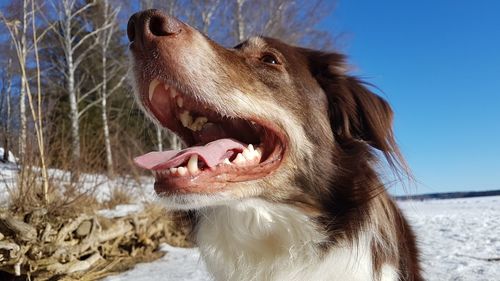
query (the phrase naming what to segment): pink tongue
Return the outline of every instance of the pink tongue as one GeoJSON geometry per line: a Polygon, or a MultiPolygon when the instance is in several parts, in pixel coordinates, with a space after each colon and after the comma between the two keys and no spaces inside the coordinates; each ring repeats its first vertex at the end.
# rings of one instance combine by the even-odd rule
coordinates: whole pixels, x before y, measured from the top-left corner
{"type": "Polygon", "coordinates": [[[245,147],[243,144],[235,140],[225,138],[227,139],[220,139],[209,143],[204,146],[196,146],[187,148],[183,150],[174,150],[159,152],[151,152],[135,158],[134,160],[137,165],[148,170],[162,170],[179,166],[186,162],[192,155],[196,154],[211,168],[222,162],[226,158],[231,157],[235,150],[238,151],[242,151],[245,147]]]}

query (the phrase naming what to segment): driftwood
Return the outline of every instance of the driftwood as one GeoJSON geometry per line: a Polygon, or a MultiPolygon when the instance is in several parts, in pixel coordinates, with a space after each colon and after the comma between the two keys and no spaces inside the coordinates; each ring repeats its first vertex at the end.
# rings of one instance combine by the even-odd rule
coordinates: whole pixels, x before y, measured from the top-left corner
{"type": "MultiPolygon", "coordinates": [[[[4,271],[17,276],[28,276],[33,280],[96,280],[119,270],[123,270],[124,265],[130,266],[137,262],[159,257],[163,254],[157,252],[160,243],[173,242],[168,240],[174,230],[171,222],[165,211],[157,207],[149,206],[140,212],[112,219],[101,217],[94,214],[83,214],[65,221],[56,223],[46,219],[29,220],[29,216],[24,216],[24,220],[7,213],[0,213],[0,271],[4,271]],[[25,221],[36,224],[30,224],[25,221]]],[[[187,242],[181,241],[185,247],[187,242]]]]}
{"type": "Polygon", "coordinates": [[[32,226],[22,221],[18,220],[11,216],[7,214],[0,214],[0,232],[5,235],[10,234],[14,236],[18,240],[25,242],[31,242],[37,239],[37,235],[36,229],[32,226]]]}

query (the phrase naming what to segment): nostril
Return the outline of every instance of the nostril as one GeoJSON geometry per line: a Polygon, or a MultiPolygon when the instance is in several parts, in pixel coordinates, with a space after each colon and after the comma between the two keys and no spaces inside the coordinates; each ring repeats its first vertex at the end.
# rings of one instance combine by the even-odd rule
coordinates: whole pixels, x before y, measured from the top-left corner
{"type": "Polygon", "coordinates": [[[135,17],[131,17],[128,22],[127,27],[127,35],[130,42],[133,42],[135,38],[135,17]]]}
{"type": "Polygon", "coordinates": [[[156,36],[165,36],[174,35],[180,32],[181,30],[179,23],[174,19],[170,17],[162,15],[153,15],[149,20],[149,29],[152,34],[156,36]]]}

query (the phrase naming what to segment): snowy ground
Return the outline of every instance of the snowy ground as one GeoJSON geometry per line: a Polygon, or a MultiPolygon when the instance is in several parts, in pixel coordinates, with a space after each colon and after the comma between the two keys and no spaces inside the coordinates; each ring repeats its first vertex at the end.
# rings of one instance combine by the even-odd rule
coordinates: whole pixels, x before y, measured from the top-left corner
{"type": "MultiPolygon", "coordinates": [[[[81,174],[79,180],[80,191],[86,193],[95,195],[98,200],[103,201],[108,200],[113,189],[116,188],[122,188],[126,190],[135,198],[137,202],[149,202],[154,200],[153,179],[150,177],[142,177],[139,182],[133,178],[129,178],[119,177],[111,181],[107,176],[98,174],[81,174]]],[[[4,163],[0,162],[0,207],[7,203],[9,194],[15,189],[14,187],[16,183],[19,170],[18,166],[13,163],[4,163]]],[[[58,183],[60,188],[69,187],[71,176],[70,172],[58,169],[48,169],[49,181],[58,183]]],[[[40,169],[34,166],[32,171],[40,173],[40,169]]]]}
{"type": "MultiPolygon", "coordinates": [[[[417,234],[422,252],[422,259],[425,277],[429,281],[500,281],[500,233],[500,197],[481,197],[479,198],[440,200],[434,200],[419,202],[401,202],[400,205],[410,220],[417,234]],[[488,258],[498,259],[495,261],[487,261],[488,258]]],[[[157,280],[180,281],[206,281],[211,280],[206,273],[204,265],[195,249],[180,249],[166,246],[162,249],[168,253],[161,259],[152,263],[139,265],[134,269],[116,276],[108,277],[105,281],[150,281],[157,280]]]]}
{"type": "Polygon", "coordinates": [[[176,248],[166,245],[164,245],[162,249],[168,253],[161,259],[154,262],[136,265],[135,268],[127,272],[122,273],[119,275],[107,277],[104,281],[156,281],[160,280],[169,281],[212,281],[206,272],[202,259],[201,261],[197,249],[190,249],[176,248]]]}
{"type": "Polygon", "coordinates": [[[419,202],[404,202],[400,204],[416,230],[422,252],[422,260],[426,278],[430,281],[448,280],[461,281],[500,281],[500,196],[493,197],[482,197],[462,199],[434,200],[419,202]],[[487,259],[496,259],[496,261],[487,261],[487,259]]]}

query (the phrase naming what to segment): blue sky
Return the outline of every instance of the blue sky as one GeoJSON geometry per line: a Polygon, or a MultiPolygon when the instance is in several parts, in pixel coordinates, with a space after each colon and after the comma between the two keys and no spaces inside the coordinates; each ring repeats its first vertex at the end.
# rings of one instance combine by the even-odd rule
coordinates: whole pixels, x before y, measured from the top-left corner
{"type": "MultiPolygon", "coordinates": [[[[332,31],[338,38],[338,47],[349,56],[350,62],[355,68],[353,72],[380,88],[384,97],[390,102],[395,112],[395,130],[398,141],[418,181],[416,193],[500,189],[500,1],[491,0],[473,1],[432,0],[406,1],[340,0],[333,15],[323,22],[322,27],[332,31]]],[[[396,188],[394,193],[400,193],[402,189],[396,188]]]]}

